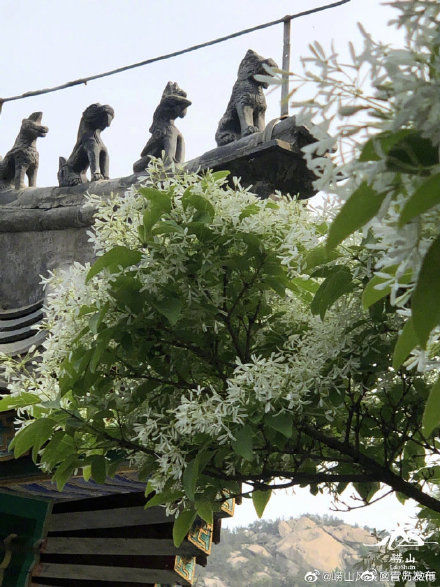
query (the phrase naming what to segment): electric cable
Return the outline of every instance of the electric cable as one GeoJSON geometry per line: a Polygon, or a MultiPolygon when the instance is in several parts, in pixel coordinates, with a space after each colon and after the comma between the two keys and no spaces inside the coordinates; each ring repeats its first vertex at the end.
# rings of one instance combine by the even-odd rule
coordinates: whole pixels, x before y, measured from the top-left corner
{"type": "Polygon", "coordinates": [[[101,73],[67,82],[60,85],[38,90],[28,91],[22,94],[4,98],[0,98],[0,113],[3,104],[7,102],[19,100],[40,95],[54,92],[69,88],[77,85],[86,84],[91,81],[120,73],[129,70],[172,58],[226,41],[235,38],[285,22],[332,8],[345,4],[352,0],[340,0],[331,4],[318,7],[294,14],[285,16],[276,20],[272,21],[249,28],[209,41],[192,46],[187,48],[163,55],[148,59],[101,73]]]}

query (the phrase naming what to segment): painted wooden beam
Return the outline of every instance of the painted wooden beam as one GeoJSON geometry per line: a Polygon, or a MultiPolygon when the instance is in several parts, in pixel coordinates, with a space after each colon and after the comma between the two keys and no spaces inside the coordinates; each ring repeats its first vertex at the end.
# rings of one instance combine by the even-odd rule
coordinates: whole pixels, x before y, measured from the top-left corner
{"type": "Polygon", "coordinates": [[[55,532],[97,528],[112,528],[141,525],[162,524],[172,522],[174,518],[165,514],[165,509],[160,507],[153,507],[147,510],[142,507],[126,507],[124,508],[119,508],[94,511],[74,512],[70,512],[52,515],[48,523],[48,532],[55,532]]]}
{"type": "Polygon", "coordinates": [[[96,554],[111,555],[155,555],[159,556],[168,555],[180,555],[190,557],[199,555],[199,548],[190,542],[183,542],[179,548],[175,547],[172,539],[166,538],[155,539],[133,538],[113,538],[101,537],[97,538],[62,536],[64,537],[51,537],[49,536],[42,547],[41,552],[45,554],[59,554],[84,555],[92,553],[96,554]]]}
{"type": "MultiPolygon", "coordinates": [[[[143,568],[107,566],[66,564],[40,563],[35,569],[33,573],[33,578],[48,579],[69,579],[72,581],[80,580],[97,581],[105,581],[129,583],[139,583],[140,586],[145,586],[147,582],[154,583],[156,582],[173,585],[179,583],[182,585],[189,585],[193,584],[174,571],[175,570],[143,568]]],[[[75,585],[74,581],[71,585],[75,585]]]]}

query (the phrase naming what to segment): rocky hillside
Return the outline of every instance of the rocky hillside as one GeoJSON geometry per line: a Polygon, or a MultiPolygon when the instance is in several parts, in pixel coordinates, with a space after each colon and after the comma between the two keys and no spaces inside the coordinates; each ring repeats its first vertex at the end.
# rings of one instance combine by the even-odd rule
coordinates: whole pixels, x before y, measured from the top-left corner
{"type": "Polygon", "coordinates": [[[306,515],[300,518],[273,522],[259,521],[246,528],[240,528],[233,531],[223,530],[221,543],[214,548],[206,568],[200,570],[196,584],[199,587],[264,587],[293,587],[306,584],[303,577],[308,571],[318,570],[322,572],[330,572],[335,569],[347,571],[352,570],[366,551],[364,544],[373,544],[375,540],[368,529],[350,526],[335,518],[306,515]]]}

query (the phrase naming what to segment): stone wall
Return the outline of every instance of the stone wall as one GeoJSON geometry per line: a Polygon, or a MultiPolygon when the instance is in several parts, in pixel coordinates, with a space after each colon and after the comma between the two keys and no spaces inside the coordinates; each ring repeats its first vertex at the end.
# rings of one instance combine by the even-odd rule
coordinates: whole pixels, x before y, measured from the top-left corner
{"type": "Polygon", "coordinates": [[[112,192],[122,192],[139,178],[133,175],[129,177],[66,188],[29,188],[22,190],[11,190],[0,192],[0,249],[2,253],[0,260],[0,309],[6,310],[31,304],[42,298],[44,294],[40,275],[46,276],[50,270],[70,264],[74,261],[85,262],[93,259],[93,249],[88,239],[87,233],[93,221],[93,209],[85,206],[85,194],[87,190],[104,197],[112,192]]]}
{"type": "Polygon", "coordinates": [[[9,309],[29,305],[41,299],[44,294],[40,275],[47,275],[48,271],[58,267],[68,265],[75,261],[85,262],[93,257],[93,249],[88,241],[87,228],[68,228],[63,230],[55,230],[31,231],[0,233],[0,246],[2,253],[0,260],[0,309],[9,309]]]}

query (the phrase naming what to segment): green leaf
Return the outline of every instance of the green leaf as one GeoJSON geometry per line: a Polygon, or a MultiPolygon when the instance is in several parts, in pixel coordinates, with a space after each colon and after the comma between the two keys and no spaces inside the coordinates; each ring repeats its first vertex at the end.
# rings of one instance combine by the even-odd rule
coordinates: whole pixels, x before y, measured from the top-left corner
{"type": "MultiPolygon", "coordinates": [[[[389,279],[385,277],[374,275],[372,279],[368,283],[365,288],[362,295],[362,304],[365,310],[391,293],[391,286],[388,285],[379,289],[376,287],[382,285],[389,279]]],[[[383,273],[385,273],[391,277],[395,275],[398,265],[393,265],[383,270],[383,273]]],[[[401,278],[403,283],[408,283],[411,274],[406,274],[401,278]]]]}
{"type": "Polygon", "coordinates": [[[365,503],[367,503],[371,500],[374,495],[380,488],[380,482],[373,482],[371,483],[353,483],[356,490],[365,503]]]}
{"type": "Polygon", "coordinates": [[[202,501],[202,502],[197,503],[196,510],[197,508],[197,515],[202,519],[208,524],[212,524],[213,522],[213,508],[212,503],[206,501],[202,501]]]}
{"type": "Polygon", "coordinates": [[[184,228],[173,220],[163,220],[157,224],[152,230],[152,234],[155,235],[169,234],[178,233],[184,233],[184,228]]]}
{"type": "Polygon", "coordinates": [[[2,412],[17,408],[24,407],[40,403],[41,400],[39,396],[28,392],[21,392],[20,395],[6,395],[0,399],[0,412],[2,412]]]}
{"type": "Polygon", "coordinates": [[[399,502],[403,505],[407,502],[408,498],[407,496],[400,492],[395,492],[395,495],[399,502]]]}
{"type": "Polygon", "coordinates": [[[168,192],[149,187],[138,187],[138,192],[146,198],[150,203],[152,207],[156,207],[165,211],[170,212],[172,204],[171,205],[172,192],[168,192]]]}
{"type": "Polygon", "coordinates": [[[205,224],[201,222],[190,222],[187,227],[190,234],[195,234],[200,242],[206,243],[213,240],[216,236],[214,232],[205,224]]]}
{"type": "Polygon", "coordinates": [[[199,459],[196,457],[187,465],[183,473],[182,481],[183,487],[186,493],[190,500],[194,501],[196,487],[199,474],[199,459]]]}
{"type": "MultiPolygon", "coordinates": [[[[371,306],[391,293],[391,286],[388,285],[379,289],[376,288],[387,281],[387,277],[384,277],[375,275],[366,286],[362,295],[362,302],[364,309],[368,309],[371,306]]],[[[407,284],[411,281],[412,271],[408,271],[399,277],[399,283],[403,284],[407,284]]],[[[388,274],[390,277],[395,275],[397,269],[397,265],[394,265],[382,270],[382,272],[388,274]]]]}
{"type": "Polygon", "coordinates": [[[286,288],[291,289],[292,284],[285,275],[279,274],[281,275],[269,275],[265,277],[262,281],[262,285],[266,285],[275,291],[279,296],[284,297],[286,288]]]}
{"type": "Polygon", "coordinates": [[[90,465],[85,465],[84,467],[83,465],[82,471],[83,477],[86,482],[89,481],[92,476],[91,467],[90,465]]]}
{"type": "Polygon", "coordinates": [[[381,154],[386,155],[393,146],[410,134],[415,131],[408,129],[403,129],[396,132],[388,131],[375,135],[366,142],[359,157],[359,161],[363,162],[370,161],[379,161],[381,158],[381,154]]]}
{"type": "Polygon", "coordinates": [[[62,462],[72,455],[76,449],[75,447],[73,438],[65,433],[64,431],[59,430],[54,433],[50,441],[46,445],[43,450],[40,457],[41,462],[46,464],[51,469],[56,465],[62,462]]]}
{"type": "Polygon", "coordinates": [[[440,379],[438,379],[436,383],[432,386],[425,408],[422,421],[424,434],[427,437],[431,436],[432,432],[440,425],[440,379]]]}
{"type": "Polygon", "coordinates": [[[86,277],[86,283],[96,275],[106,268],[113,272],[120,266],[124,268],[136,264],[141,260],[142,256],[141,251],[132,250],[124,246],[119,246],[119,245],[112,248],[112,249],[105,253],[97,259],[90,269],[86,277]]]}
{"type": "Polygon", "coordinates": [[[226,447],[222,447],[224,448],[220,448],[215,452],[214,461],[214,466],[218,468],[222,467],[224,465],[225,459],[229,456],[230,452],[230,450],[226,447]]]}
{"type": "Polygon", "coordinates": [[[401,227],[410,221],[415,217],[425,212],[436,205],[440,204],[440,174],[437,174],[430,177],[417,189],[406,203],[401,213],[399,220],[399,226],[401,227]]]}
{"type": "Polygon", "coordinates": [[[126,463],[126,461],[123,457],[121,452],[119,457],[111,462],[107,462],[107,478],[114,478],[120,469],[122,465],[126,463]]]}
{"type": "Polygon", "coordinates": [[[172,205],[171,200],[172,196],[172,192],[166,192],[148,187],[142,187],[138,189],[139,193],[145,197],[149,202],[149,207],[144,212],[142,225],[138,227],[139,236],[141,241],[144,245],[147,244],[152,235],[152,229],[164,213],[170,213],[172,205]]]}
{"type": "Polygon", "coordinates": [[[397,371],[407,358],[412,350],[418,345],[418,340],[415,331],[414,332],[412,317],[405,324],[395,346],[393,355],[392,366],[397,371]]]}
{"type": "Polygon", "coordinates": [[[264,258],[265,254],[265,249],[264,244],[260,236],[252,233],[243,233],[242,237],[247,246],[247,251],[248,255],[255,258],[260,260],[264,258]]]}
{"type": "Polygon", "coordinates": [[[91,313],[96,312],[97,309],[95,305],[82,305],[78,313],[78,317],[82,317],[83,316],[91,313]]]}
{"type": "Polygon", "coordinates": [[[283,434],[286,438],[290,438],[293,432],[292,417],[289,413],[282,413],[277,415],[266,415],[264,420],[266,425],[283,434]]]}
{"type": "Polygon", "coordinates": [[[109,309],[110,305],[107,301],[102,307],[100,307],[98,311],[92,315],[89,319],[89,328],[92,333],[97,334],[104,319],[109,309]]]}
{"type": "MultiPolygon", "coordinates": [[[[165,490],[160,493],[157,493],[150,498],[145,504],[144,509],[148,509],[155,506],[167,504],[169,503],[173,503],[179,499],[183,496],[183,492],[176,490],[172,490],[168,489],[170,490],[165,490]]],[[[152,489],[147,488],[150,494],[152,489]]]]}
{"type": "Polygon", "coordinates": [[[173,540],[176,547],[180,546],[190,530],[193,524],[196,517],[196,511],[192,509],[182,511],[176,519],[174,523],[173,530],[173,540]]]}
{"type": "Polygon", "coordinates": [[[34,421],[16,434],[10,445],[10,449],[14,448],[14,455],[16,459],[24,454],[32,447],[36,444],[40,447],[48,440],[52,433],[54,428],[57,424],[55,420],[48,418],[41,418],[34,421]]]}
{"type": "Polygon", "coordinates": [[[378,134],[367,141],[362,150],[359,161],[378,161],[385,156],[387,168],[395,172],[414,173],[425,173],[426,169],[438,163],[438,149],[436,149],[429,139],[422,137],[419,132],[413,129],[402,129],[396,132],[388,131],[378,134]]]}
{"type": "Polygon", "coordinates": [[[91,474],[93,479],[98,483],[105,483],[107,475],[106,474],[106,458],[102,455],[93,455],[91,458],[91,474]]]}
{"type": "Polygon", "coordinates": [[[374,276],[368,283],[364,290],[362,294],[362,304],[364,309],[367,309],[378,301],[389,295],[391,291],[391,286],[388,285],[379,289],[375,286],[382,285],[385,281],[385,279],[377,276],[374,276]]]}
{"type": "Polygon", "coordinates": [[[426,170],[439,162],[439,157],[438,148],[434,146],[430,140],[421,136],[420,132],[413,130],[396,143],[389,149],[386,161],[388,169],[395,172],[401,172],[415,174],[426,174],[426,170]]]}
{"type": "Polygon", "coordinates": [[[211,222],[215,214],[215,210],[213,206],[207,199],[202,196],[198,194],[193,194],[188,188],[182,196],[182,204],[185,210],[190,206],[196,209],[196,213],[193,218],[193,221],[198,222],[207,223],[211,222]]]}
{"type": "Polygon", "coordinates": [[[142,241],[145,243],[152,234],[152,230],[165,211],[161,208],[153,205],[152,207],[146,209],[143,214],[142,231],[142,241]]]}
{"type": "Polygon", "coordinates": [[[91,316],[89,320],[89,328],[92,333],[95,334],[98,332],[98,328],[100,321],[100,312],[97,312],[91,316]]]}
{"type": "Polygon", "coordinates": [[[167,318],[171,325],[175,325],[179,319],[181,315],[183,304],[181,297],[176,292],[169,289],[162,290],[163,296],[161,299],[155,299],[150,302],[153,307],[160,313],[167,318]]]}
{"type": "Polygon", "coordinates": [[[293,278],[291,281],[294,285],[310,293],[315,293],[319,289],[320,285],[319,283],[312,279],[293,278]]]}
{"type": "Polygon", "coordinates": [[[95,372],[101,358],[103,354],[108,347],[108,341],[104,339],[98,340],[96,345],[94,348],[89,365],[90,372],[93,373],[95,372]]]}
{"type": "Polygon", "coordinates": [[[270,499],[272,491],[270,490],[265,491],[255,490],[252,494],[252,498],[254,507],[258,517],[261,518],[263,514],[267,504],[270,499]]]}
{"type": "Polygon", "coordinates": [[[423,260],[417,283],[412,298],[412,317],[414,330],[421,346],[425,348],[431,330],[440,323],[440,258],[440,237],[437,237],[428,250],[423,260]]]}
{"type": "Polygon", "coordinates": [[[57,469],[55,473],[52,478],[53,481],[56,482],[58,491],[61,491],[66,483],[70,478],[77,467],[78,463],[76,457],[72,455],[72,456],[65,460],[57,469]]]}
{"type": "Polygon", "coordinates": [[[312,269],[317,266],[325,264],[329,261],[334,260],[340,256],[337,251],[327,251],[326,246],[324,245],[320,245],[309,250],[305,256],[305,267],[307,274],[312,269]]]}
{"type": "Polygon", "coordinates": [[[246,425],[236,432],[235,435],[236,440],[232,442],[232,448],[235,453],[240,456],[249,461],[253,461],[253,431],[251,427],[246,425]]]}
{"type": "Polygon", "coordinates": [[[145,491],[144,493],[146,498],[147,497],[150,496],[151,493],[153,497],[154,493],[155,495],[155,490],[153,485],[152,484],[149,480],[146,486],[145,491]]]}
{"type": "Polygon", "coordinates": [[[334,268],[328,277],[323,282],[317,291],[311,304],[311,310],[313,314],[319,314],[322,320],[324,319],[326,311],[331,307],[336,300],[346,293],[352,291],[354,286],[352,280],[352,276],[350,270],[344,266],[339,266],[334,268]]]}
{"type": "Polygon", "coordinates": [[[240,214],[239,219],[240,221],[247,217],[251,216],[252,215],[257,214],[261,211],[261,207],[257,204],[253,203],[248,205],[244,208],[240,214]]]}
{"type": "Polygon", "coordinates": [[[385,198],[385,193],[380,194],[371,187],[364,181],[353,193],[340,210],[338,214],[330,226],[326,244],[327,251],[331,251],[335,247],[351,234],[362,227],[377,214],[385,198]]]}
{"type": "Polygon", "coordinates": [[[215,182],[219,181],[227,177],[230,175],[230,171],[226,170],[219,170],[221,171],[216,171],[211,174],[215,182]]]}
{"type": "MultiPolygon", "coordinates": [[[[38,453],[41,448],[47,441],[51,437],[52,437],[51,441],[47,444],[43,452],[43,455],[46,455],[46,449],[51,443],[54,437],[57,433],[53,434],[52,426],[51,428],[47,422],[43,427],[43,428],[35,439],[32,446],[32,460],[37,463],[38,453]]],[[[65,449],[67,445],[60,443],[58,445],[58,450],[64,449],[64,453],[63,456],[60,456],[59,462],[65,458],[67,454],[72,454],[72,447],[67,447],[67,452],[65,449]]],[[[65,434],[60,431],[60,433],[64,438],[65,434]]],[[[44,458],[44,462],[47,462],[47,458],[44,458]]],[[[43,461],[43,457],[41,460],[43,461]]]]}
{"type": "Polygon", "coordinates": [[[112,282],[111,295],[118,303],[119,307],[125,310],[127,308],[135,314],[140,313],[145,302],[144,297],[139,292],[142,286],[141,282],[137,279],[129,275],[120,275],[112,282]]]}

